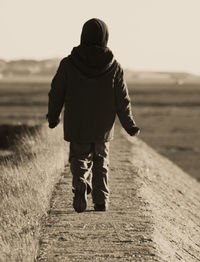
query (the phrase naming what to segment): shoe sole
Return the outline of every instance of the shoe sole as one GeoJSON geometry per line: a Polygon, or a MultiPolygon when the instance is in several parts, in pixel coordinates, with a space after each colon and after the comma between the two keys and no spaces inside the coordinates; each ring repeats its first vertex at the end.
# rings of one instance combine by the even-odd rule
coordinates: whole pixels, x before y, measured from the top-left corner
{"type": "Polygon", "coordinates": [[[100,205],[102,206],[96,206],[95,204],[94,209],[96,211],[101,211],[99,212],[103,211],[107,211],[108,207],[106,206],[100,205]]]}
{"type": "Polygon", "coordinates": [[[87,205],[87,187],[86,183],[82,182],[81,181],[77,188],[75,192],[75,195],[73,201],[73,207],[76,212],[80,213],[84,211],[86,209],[87,205]]]}

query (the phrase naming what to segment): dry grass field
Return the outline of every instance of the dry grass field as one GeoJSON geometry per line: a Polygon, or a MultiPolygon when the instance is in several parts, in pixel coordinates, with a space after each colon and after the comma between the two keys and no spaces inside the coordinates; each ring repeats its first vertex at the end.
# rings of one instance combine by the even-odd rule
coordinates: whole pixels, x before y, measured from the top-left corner
{"type": "Polygon", "coordinates": [[[200,181],[200,165],[199,161],[200,157],[200,91],[200,84],[185,84],[181,85],[171,84],[161,84],[129,84],[130,94],[134,105],[133,107],[133,111],[136,117],[137,123],[141,128],[142,130],[140,138],[159,152],[171,160],[179,166],[185,171],[200,181]]]}
{"type": "Polygon", "coordinates": [[[49,88],[49,82],[44,83],[36,82],[27,82],[0,82],[0,114],[1,116],[0,121],[0,125],[3,124],[13,125],[24,124],[33,125],[38,124],[44,122],[45,118],[45,114],[47,113],[47,95],[49,88]]]}
{"type": "Polygon", "coordinates": [[[61,132],[60,128],[50,133],[47,125],[33,129],[24,128],[24,133],[18,136],[18,142],[13,141],[8,148],[12,154],[0,158],[0,164],[0,225],[0,261],[32,261],[37,254],[38,244],[38,240],[40,232],[41,217],[45,216],[49,206],[49,203],[53,188],[64,166],[64,159],[62,138],[60,136],[61,132]]]}
{"type": "Polygon", "coordinates": [[[14,82],[0,83],[0,200],[0,217],[1,221],[0,226],[0,261],[33,261],[37,254],[38,246],[38,240],[40,232],[41,219],[46,216],[53,188],[58,178],[64,167],[64,161],[62,131],[62,126],[52,131],[48,127],[45,119],[45,115],[47,110],[47,95],[49,87],[48,83],[14,82]]]}
{"type": "Polygon", "coordinates": [[[56,129],[55,131],[51,132],[46,125],[34,127],[22,126],[7,126],[5,125],[1,127],[1,135],[0,178],[0,261],[5,262],[28,261],[33,261],[37,254],[38,246],[38,240],[40,232],[41,219],[46,216],[53,188],[64,166],[64,159],[62,137],[62,127],[56,129]],[[19,134],[14,140],[13,131],[19,134]],[[9,138],[5,139],[8,134],[10,134],[9,138]]]}

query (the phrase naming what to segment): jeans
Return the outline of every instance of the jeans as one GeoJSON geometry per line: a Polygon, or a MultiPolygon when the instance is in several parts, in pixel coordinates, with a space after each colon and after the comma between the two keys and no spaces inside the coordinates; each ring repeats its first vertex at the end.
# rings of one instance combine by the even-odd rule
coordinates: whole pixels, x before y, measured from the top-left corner
{"type": "Polygon", "coordinates": [[[72,187],[75,191],[78,184],[81,180],[84,180],[92,191],[92,195],[93,203],[98,204],[105,204],[109,197],[108,179],[109,153],[109,142],[100,141],[102,142],[88,143],[82,143],[70,142],[70,150],[69,157],[70,167],[72,174],[72,187]]]}

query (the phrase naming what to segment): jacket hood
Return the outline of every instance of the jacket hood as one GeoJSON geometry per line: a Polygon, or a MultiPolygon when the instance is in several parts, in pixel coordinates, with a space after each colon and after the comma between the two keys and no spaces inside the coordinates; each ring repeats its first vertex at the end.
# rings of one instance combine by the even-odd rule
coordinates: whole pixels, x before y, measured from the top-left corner
{"type": "Polygon", "coordinates": [[[101,75],[106,73],[111,70],[114,64],[114,57],[112,51],[108,48],[97,46],[81,46],[81,45],[77,47],[74,47],[71,53],[70,58],[73,65],[83,73],[91,77],[101,75]]]}
{"type": "Polygon", "coordinates": [[[95,18],[88,20],[83,26],[81,36],[81,43],[79,44],[86,46],[91,46],[95,45],[99,46],[106,47],[107,45],[109,34],[107,25],[102,20],[95,18]]]}
{"type": "Polygon", "coordinates": [[[101,20],[96,18],[94,18],[87,21],[83,26],[81,37],[81,42],[79,46],[73,48],[70,58],[72,63],[83,73],[91,77],[100,75],[105,73],[111,69],[113,65],[114,59],[113,53],[107,46],[108,38],[109,34],[107,25],[101,20]]]}

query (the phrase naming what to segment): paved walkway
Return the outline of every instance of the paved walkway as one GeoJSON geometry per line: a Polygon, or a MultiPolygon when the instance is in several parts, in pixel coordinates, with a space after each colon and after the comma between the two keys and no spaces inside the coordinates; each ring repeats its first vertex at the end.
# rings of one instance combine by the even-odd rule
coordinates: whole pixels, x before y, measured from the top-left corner
{"type": "Polygon", "coordinates": [[[111,144],[110,158],[111,162],[110,171],[110,187],[111,193],[109,210],[105,212],[94,212],[91,198],[86,212],[77,214],[72,208],[71,177],[68,166],[55,187],[52,197],[51,208],[42,232],[40,249],[38,261],[54,262],[75,261],[119,261],[148,262],[152,261],[165,262],[200,262],[200,184],[171,162],[157,153],[140,140],[136,138],[132,138],[122,133],[117,125],[115,139],[111,144]]]}
{"type": "Polygon", "coordinates": [[[65,171],[61,176],[60,180],[56,185],[53,193],[49,215],[43,228],[40,244],[40,249],[38,261],[49,261],[47,262],[67,261],[162,261],[156,259],[155,249],[152,238],[153,224],[151,213],[148,203],[137,193],[140,186],[137,180],[138,173],[132,164],[130,158],[132,144],[117,130],[115,139],[111,144],[110,159],[111,163],[110,168],[110,188],[111,192],[109,210],[106,212],[94,212],[92,202],[90,196],[87,210],[83,213],[75,213],[72,207],[71,176],[68,165],[65,171]]]}

